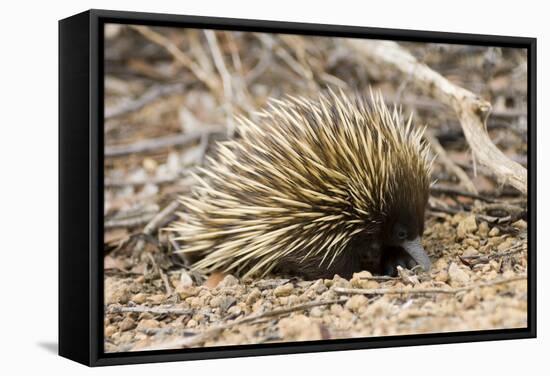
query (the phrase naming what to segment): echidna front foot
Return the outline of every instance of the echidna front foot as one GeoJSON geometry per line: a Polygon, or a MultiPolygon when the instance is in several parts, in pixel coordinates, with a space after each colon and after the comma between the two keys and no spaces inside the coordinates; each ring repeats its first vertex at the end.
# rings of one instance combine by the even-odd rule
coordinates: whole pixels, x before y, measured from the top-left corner
{"type": "Polygon", "coordinates": [[[399,247],[390,247],[385,250],[383,258],[381,261],[381,274],[389,276],[397,276],[398,272],[397,267],[400,266],[406,269],[411,269],[418,265],[416,261],[407,253],[403,249],[399,247]]]}

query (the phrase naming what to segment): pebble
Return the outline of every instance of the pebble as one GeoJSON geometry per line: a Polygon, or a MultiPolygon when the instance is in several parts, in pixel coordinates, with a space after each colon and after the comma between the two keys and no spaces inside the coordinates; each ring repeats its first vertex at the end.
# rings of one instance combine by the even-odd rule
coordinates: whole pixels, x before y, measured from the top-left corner
{"type": "Polygon", "coordinates": [[[137,304],[142,304],[146,301],[147,295],[143,293],[139,293],[132,296],[131,301],[132,301],[137,304]]]}
{"type": "Polygon", "coordinates": [[[337,288],[335,287],[345,288],[349,288],[350,286],[350,282],[347,280],[343,278],[338,275],[335,275],[333,279],[333,284],[332,282],[331,288],[337,288]]]}
{"type": "Polygon", "coordinates": [[[135,322],[131,317],[127,316],[128,317],[125,317],[119,325],[119,330],[122,331],[126,331],[132,329],[136,327],[136,323],[135,322]]]}
{"type": "Polygon", "coordinates": [[[355,295],[350,298],[349,298],[345,304],[345,308],[354,313],[359,313],[363,312],[366,308],[368,304],[368,299],[363,295],[355,295]]]}
{"type": "Polygon", "coordinates": [[[184,300],[190,297],[197,296],[200,290],[196,287],[190,286],[192,287],[181,287],[179,284],[176,289],[176,291],[181,299],[184,300]]]}
{"type": "Polygon", "coordinates": [[[480,242],[477,240],[469,237],[463,240],[463,244],[466,246],[472,247],[478,249],[480,245],[480,242]]]}
{"type": "Polygon", "coordinates": [[[476,249],[470,246],[463,252],[462,256],[466,257],[477,256],[479,253],[476,249]]]}
{"type": "Polygon", "coordinates": [[[500,233],[500,229],[498,227],[493,227],[489,232],[488,234],[490,237],[494,237],[499,235],[500,233]]]}
{"type": "Polygon", "coordinates": [[[443,271],[438,272],[435,277],[434,279],[437,281],[442,282],[447,282],[449,279],[449,275],[447,271],[445,270],[441,270],[443,271]]]}
{"type": "Polygon", "coordinates": [[[372,280],[367,280],[363,282],[363,288],[370,289],[376,289],[380,287],[380,285],[378,281],[372,280]]]}
{"type": "Polygon", "coordinates": [[[527,229],[527,222],[524,220],[520,219],[512,224],[512,226],[523,230],[527,229]]]}
{"type": "Polygon", "coordinates": [[[261,299],[261,292],[258,288],[254,288],[248,295],[246,299],[246,303],[247,305],[251,305],[255,303],[260,297],[261,299]]]}
{"type": "Polygon", "coordinates": [[[507,250],[514,245],[516,241],[512,238],[508,238],[505,240],[497,246],[497,250],[501,252],[507,250]]]}
{"type": "Polygon", "coordinates": [[[477,294],[475,291],[471,291],[467,293],[466,293],[462,299],[462,304],[465,309],[469,309],[474,307],[477,303],[478,301],[477,294]]]}
{"type": "Polygon", "coordinates": [[[310,311],[310,316],[313,317],[322,317],[323,315],[323,309],[320,307],[313,307],[310,311]]]}
{"type": "Polygon", "coordinates": [[[137,326],[137,329],[143,330],[144,329],[153,329],[160,328],[160,322],[154,319],[149,319],[145,320],[141,320],[137,326]]]}
{"type": "Polygon", "coordinates": [[[193,281],[191,277],[187,272],[183,271],[182,271],[179,282],[178,287],[183,288],[187,288],[192,286],[193,285],[193,281]]]}
{"type": "Polygon", "coordinates": [[[222,297],[220,302],[219,307],[223,313],[224,312],[228,310],[228,309],[236,303],[236,298],[232,296],[224,296],[226,297],[222,297]]]}
{"type": "Polygon", "coordinates": [[[327,289],[327,288],[321,279],[320,279],[311,285],[309,289],[313,291],[317,294],[320,294],[328,290],[327,289]]]}
{"type": "Polygon", "coordinates": [[[115,304],[113,303],[126,304],[130,299],[130,293],[127,286],[122,285],[117,283],[106,283],[105,290],[105,304],[115,304]]]}
{"type": "Polygon", "coordinates": [[[217,287],[223,288],[224,287],[231,287],[236,286],[239,284],[239,280],[235,277],[233,275],[229,274],[230,275],[225,276],[222,281],[221,280],[217,287]]]}
{"type": "Polygon", "coordinates": [[[148,298],[149,301],[154,304],[161,304],[166,300],[166,296],[163,294],[155,294],[157,295],[153,295],[148,298]]]}
{"type": "Polygon", "coordinates": [[[477,230],[477,226],[476,219],[475,215],[468,215],[458,223],[457,230],[457,237],[460,239],[464,239],[467,235],[468,234],[475,232],[477,230]]]}
{"type": "Polygon", "coordinates": [[[483,221],[481,221],[478,227],[478,234],[482,237],[486,238],[488,235],[489,231],[489,227],[487,222],[483,221]]]}
{"type": "Polygon", "coordinates": [[[108,325],[105,329],[104,333],[105,337],[110,337],[115,333],[118,331],[117,327],[113,325],[108,325]]]}
{"type": "Polygon", "coordinates": [[[282,297],[287,296],[291,294],[294,288],[294,286],[290,283],[289,283],[276,287],[273,291],[273,293],[275,297],[282,297]]]}
{"type": "Polygon", "coordinates": [[[448,273],[451,281],[452,285],[461,285],[465,284],[470,281],[468,280],[470,279],[468,273],[467,273],[463,270],[459,268],[457,264],[453,262],[449,267],[448,273]]]}
{"type": "Polygon", "coordinates": [[[278,324],[278,328],[280,336],[288,340],[302,341],[307,340],[317,340],[322,339],[322,334],[319,325],[310,318],[301,314],[292,316],[281,319],[278,324]]]}
{"type": "Polygon", "coordinates": [[[372,273],[368,271],[362,271],[353,274],[353,278],[363,279],[367,279],[372,278],[372,273]]]}
{"type": "Polygon", "coordinates": [[[237,305],[232,305],[227,311],[228,314],[236,316],[240,315],[242,313],[242,309],[241,307],[237,305]]]}

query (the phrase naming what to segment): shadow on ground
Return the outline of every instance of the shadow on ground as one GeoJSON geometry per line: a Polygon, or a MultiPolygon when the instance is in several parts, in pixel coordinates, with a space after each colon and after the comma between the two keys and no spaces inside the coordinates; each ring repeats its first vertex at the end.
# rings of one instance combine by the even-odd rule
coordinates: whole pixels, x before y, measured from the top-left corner
{"type": "Polygon", "coordinates": [[[56,342],[41,342],[37,343],[38,346],[46,351],[56,355],[58,354],[58,343],[56,342]]]}

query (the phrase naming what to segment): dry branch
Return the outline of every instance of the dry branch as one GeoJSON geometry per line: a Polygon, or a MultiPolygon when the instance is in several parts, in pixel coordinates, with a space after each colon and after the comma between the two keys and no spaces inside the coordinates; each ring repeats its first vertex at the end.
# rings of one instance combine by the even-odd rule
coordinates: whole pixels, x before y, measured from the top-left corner
{"type": "Polygon", "coordinates": [[[434,151],[438,156],[440,160],[448,171],[456,176],[459,180],[462,186],[470,193],[477,194],[477,190],[475,186],[466,173],[459,166],[455,164],[452,160],[447,154],[445,150],[436,138],[427,131],[425,134],[426,139],[429,141],[430,145],[434,151]]]}
{"type": "MultiPolygon", "coordinates": [[[[175,212],[179,206],[179,202],[176,200],[172,202],[150,220],[143,229],[142,234],[149,236],[160,227],[164,226],[174,219],[173,217],[175,212]]],[[[142,238],[136,245],[135,250],[137,252],[141,252],[146,244],[142,238]]]]}
{"type": "Polygon", "coordinates": [[[189,58],[187,54],[185,53],[174,43],[170,39],[146,26],[130,25],[130,27],[138,32],[152,42],[164,48],[173,56],[176,61],[189,70],[215,94],[219,93],[219,85],[218,81],[204,71],[196,62],[189,58]]]}
{"type": "Polygon", "coordinates": [[[141,306],[124,306],[112,305],[105,309],[105,313],[109,314],[120,313],[147,313],[161,315],[190,315],[195,313],[195,311],[191,309],[187,309],[174,307],[169,307],[157,306],[153,307],[141,306]]]}
{"type": "Polygon", "coordinates": [[[454,84],[424,64],[420,63],[413,55],[393,41],[385,41],[351,39],[347,40],[348,46],[367,60],[382,65],[390,65],[400,71],[403,75],[412,77],[412,82],[424,89],[432,97],[451,107],[457,115],[468,143],[477,161],[483,165],[487,166],[499,180],[514,187],[524,194],[527,194],[527,173],[526,169],[506,156],[493,144],[486,130],[485,122],[491,110],[491,105],[471,92],[454,84]]]}
{"type": "Polygon", "coordinates": [[[345,288],[335,288],[334,291],[339,294],[351,294],[374,295],[379,295],[396,294],[400,295],[431,294],[455,294],[479,288],[487,287],[519,281],[526,280],[527,276],[524,274],[508,278],[495,280],[456,288],[389,288],[367,289],[345,288]]]}
{"type": "Polygon", "coordinates": [[[134,112],[142,108],[148,104],[162,97],[183,92],[185,85],[183,84],[174,84],[172,85],[162,85],[154,86],[151,88],[138,98],[112,107],[106,108],[104,116],[106,120],[116,117],[122,116],[132,112],[134,112]]]}
{"type": "Polygon", "coordinates": [[[326,305],[339,304],[346,302],[348,298],[340,298],[331,300],[310,302],[296,305],[286,308],[276,309],[262,313],[249,315],[233,321],[209,328],[199,334],[189,337],[179,339],[169,342],[162,342],[157,345],[153,345],[146,348],[145,350],[164,349],[173,349],[193,346],[203,342],[217,335],[224,330],[229,329],[242,324],[253,323],[264,318],[275,317],[294,312],[309,309],[315,307],[326,305]]]}
{"type": "Polygon", "coordinates": [[[479,200],[491,203],[496,202],[496,200],[490,197],[462,190],[455,188],[444,186],[439,185],[435,185],[430,187],[430,192],[433,194],[443,194],[453,196],[458,196],[470,198],[479,200]]]}
{"type": "Polygon", "coordinates": [[[200,130],[187,132],[187,133],[139,141],[135,143],[127,145],[118,145],[106,146],[104,153],[105,157],[118,157],[133,154],[149,152],[160,149],[177,146],[185,146],[200,139],[205,135],[224,132],[224,128],[220,127],[206,127],[200,130]]]}

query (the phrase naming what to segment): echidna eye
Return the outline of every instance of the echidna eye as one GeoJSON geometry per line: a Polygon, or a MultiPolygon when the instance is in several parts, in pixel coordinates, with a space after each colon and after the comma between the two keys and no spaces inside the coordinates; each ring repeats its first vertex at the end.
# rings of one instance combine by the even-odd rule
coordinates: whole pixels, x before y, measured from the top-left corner
{"type": "Polygon", "coordinates": [[[405,230],[400,230],[397,235],[400,240],[405,240],[407,236],[407,234],[405,230]]]}

